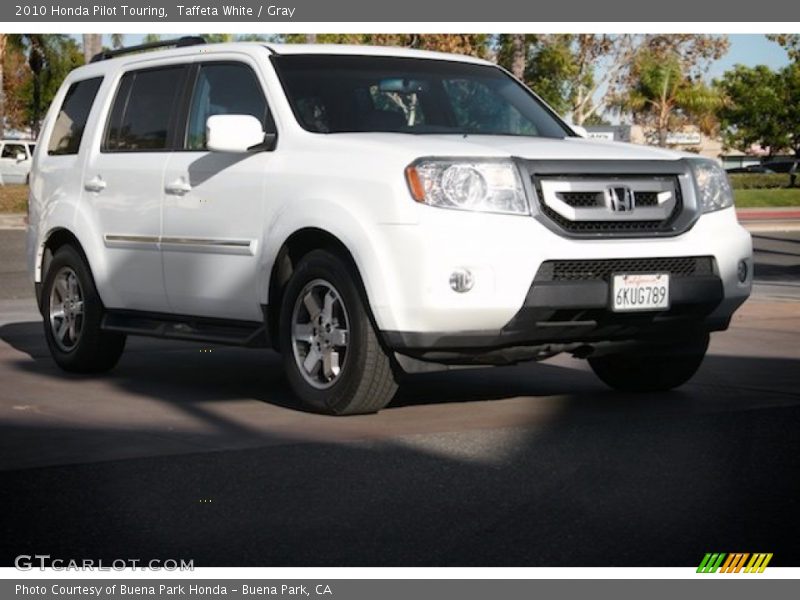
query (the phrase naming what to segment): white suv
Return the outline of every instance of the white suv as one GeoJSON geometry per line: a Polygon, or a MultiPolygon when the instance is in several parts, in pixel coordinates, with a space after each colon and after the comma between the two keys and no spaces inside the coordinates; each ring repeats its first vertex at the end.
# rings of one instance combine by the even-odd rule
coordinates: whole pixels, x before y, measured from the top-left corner
{"type": "Polygon", "coordinates": [[[30,140],[4,139],[0,141],[0,184],[23,184],[28,183],[31,166],[31,158],[34,154],[36,143],[30,140]]]}
{"type": "Polygon", "coordinates": [[[52,356],[67,371],[104,371],[117,364],[128,334],[274,348],[282,353],[290,386],[307,408],[337,415],[378,411],[392,399],[398,375],[454,365],[499,365],[542,359],[564,352],[586,359],[602,380],[620,390],[643,391],[671,389],[690,379],[702,361],[711,331],[723,330],[751,290],[751,239],[737,222],[726,173],[713,161],[653,148],[582,139],[540,99],[501,68],[475,58],[389,48],[242,43],[205,45],[195,38],[179,40],[172,49],[141,53],[110,52],[69,74],[46,117],[32,171],[28,255],[52,356]]]}

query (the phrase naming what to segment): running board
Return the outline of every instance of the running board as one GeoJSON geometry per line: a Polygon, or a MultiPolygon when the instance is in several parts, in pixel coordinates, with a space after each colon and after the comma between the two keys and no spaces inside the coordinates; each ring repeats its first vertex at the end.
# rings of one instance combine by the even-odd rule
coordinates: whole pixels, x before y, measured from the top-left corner
{"type": "Polygon", "coordinates": [[[101,328],[106,331],[135,335],[180,340],[206,342],[235,346],[262,347],[268,346],[265,326],[261,323],[255,322],[184,316],[132,311],[106,311],[101,322],[101,328]]]}

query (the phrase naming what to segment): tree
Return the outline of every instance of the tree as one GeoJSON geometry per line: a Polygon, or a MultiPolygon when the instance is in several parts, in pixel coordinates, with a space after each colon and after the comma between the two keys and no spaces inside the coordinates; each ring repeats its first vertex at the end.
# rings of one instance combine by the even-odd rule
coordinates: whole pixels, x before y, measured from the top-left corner
{"type": "Polygon", "coordinates": [[[259,34],[241,34],[236,37],[236,41],[249,42],[266,42],[270,40],[270,36],[259,34]]]}
{"type": "Polygon", "coordinates": [[[739,65],[724,74],[721,80],[715,82],[723,98],[718,112],[725,145],[748,153],[753,146],[757,146],[772,155],[788,150],[800,159],[800,64],[794,63],[777,72],[762,65],[752,68],[739,65]]]}
{"type": "Polygon", "coordinates": [[[715,81],[715,85],[722,95],[722,101],[718,111],[724,142],[727,146],[748,153],[754,145],[772,154],[786,145],[786,130],[783,126],[782,88],[779,74],[762,65],[752,68],[737,64],[734,69],[725,72],[721,80],[715,81]]]}
{"type": "Polygon", "coordinates": [[[511,49],[511,71],[518,79],[522,79],[524,75],[526,63],[525,35],[520,34],[510,35],[511,49]]]}
{"type": "Polygon", "coordinates": [[[82,38],[83,44],[84,63],[89,63],[94,56],[102,51],[102,34],[83,34],[82,38]]]}
{"type": "Polygon", "coordinates": [[[14,43],[13,36],[6,36],[6,47],[2,58],[3,86],[2,90],[4,103],[3,108],[4,115],[2,122],[5,127],[16,130],[26,130],[29,126],[29,115],[31,82],[32,76],[26,55],[18,45],[14,43]]]}
{"type": "Polygon", "coordinates": [[[30,71],[30,76],[26,85],[14,90],[14,93],[24,99],[26,121],[34,136],[38,136],[42,118],[66,75],[73,69],[84,63],[84,57],[77,43],[69,35],[55,34],[9,34],[9,44],[13,44],[16,50],[27,55],[27,65],[30,71]]]}
{"type": "MultiPolygon", "coordinates": [[[[484,57],[488,55],[488,48],[489,36],[485,34],[321,34],[314,34],[315,43],[328,44],[362,44],[384,46],[395,46],[484,57]]],[[[281,37],[281,41],[288,43],[308,43],[308,34],[288,34],[281,37]]]]}
{"type": "Polygon", "coordinates": [[[616,104],[620,109],[631,113],[635,122],[643,126],[650,138],[660,146],[667,146],[668,133],[681,130],[690,124],[698,125],[705,133],[711,133],[715,125],[714,116],[719,103],[719,95],[702,81],[687,74],[687,65],[677,53],[664,53],[649,48],[639,53],[631,69],[631,87],[616,98],[616,104]]]}
{"type": "Polygon", "coordinates": [[[528,62],[531,56],[531,52],[538,39],[537,35],[507,34],[502,34],[497,36],[493,43],[495,55],[495,61],[509,71],[520,80],[524,80],[528,62]]]}
{"type": "Polygon", "coordinates": [[[720,57],[728,48],[727,37],[691,34],[663,35],[556,34],[538,36],[529,52],[524,80],[555,109],[562,114],[569,114],[575,124],[582,125],[609,107],[628,89],[635,85],[637,76],[632,71],[638,53],[649,51],[663,56],[674,55],[678,57],[685,72],[694,76],[705,71],[710,61],[720,57]]]}
{"type": "Polygon", "coordinates": [[[218,34],[201,34],[201,37],[203,37],[207,43],[220,43],[231,42],[235,39],[233,34],[218,34]]]}
{"type": "Polygon", "coordinates": [[[781,45],[787,52],[793,61],[800,61],[800,34],[772,34],[767,36],[767,38],[781,45]]]}
{"type": "Polygon", "coordinates": [[[637,50],[643,42],[642,36],[598,34],[555,34],[541,36],[526,71],[526,81],[552,105],[563,113],[569,113],[574,124],[580,125],[604,108],[606,99],[622,79],[622,75],[630,65],[637,50]],[[597,103],[598,94],[602,97],[597,103]]]}
{"type": "Polygon", "coordinates": [[[117,49],[122,48],[124,44],[124,34],[115,33],[110,35],[111,42],[112,48],[117,49]]]}
{"type": "Polygon", "coordinates": [[[4,137],[6,113],[6,99],[4,81],[4,66],[7,42],[7,35],[0,32],[0,137],[4,137]]]}
{"type": "Polygon", "coordinates": [[[711,62],[716,61],[726,54],[730,46],[728,36],[719,36],[699,34],[671,34],[667,35],[649,35],[644,38],[642,50],[650,52],[656,56],[670,60],[677,58],[683,71],[688,76],[696,79],[705,75],[711,62]]]}

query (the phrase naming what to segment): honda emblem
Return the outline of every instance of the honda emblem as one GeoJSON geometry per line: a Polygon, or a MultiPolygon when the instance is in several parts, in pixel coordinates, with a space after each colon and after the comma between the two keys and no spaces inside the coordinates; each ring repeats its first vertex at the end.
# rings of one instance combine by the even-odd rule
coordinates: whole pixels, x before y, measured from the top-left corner
{"type": "Polygon", "coordinates": [[[635,204],[633,191],[628,186],[609,186],[606,191],[607,206],[614,212],[630,212],[634,210],[635,204]]]}

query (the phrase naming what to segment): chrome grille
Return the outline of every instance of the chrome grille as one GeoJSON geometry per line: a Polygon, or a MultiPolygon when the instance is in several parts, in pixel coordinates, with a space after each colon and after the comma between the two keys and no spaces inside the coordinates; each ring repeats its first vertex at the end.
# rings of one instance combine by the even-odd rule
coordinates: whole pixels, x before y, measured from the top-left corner
{"type": "MultiPolygon", "coordinates": [[[[563,192],[558,195],[565,203],[574,208],[599,207],[604,206],[605,198],[603,193],[595,192],[563,192]]],[[[639,207],[654,207],[658,206],[658,192],[639,191],[634,193],[634,197],[635,205],[639,207]]]]}
{"type": "Polygon", "coordinates": [[[535,282],[586,281],[609,280],[612,273],[668,273],[674,277],[691,277],[708,276],[714,274],[713,257],[670,257],[648,258],[613,259],[568,260],[547,261],[543,262],[535,278],[535,282]]]}
{"type": "Polygon", "coordinates": [[[673,224],[683,209],[680,185],[676,176],[539,176],[533,175],[532,180],[541,213],[562,230],[575,235],[609,234],[629,235],[671,232],[673,224]]]}
{"type": "Polygon", "coordinates": [[[584,207],[592,207],[597,206],[603,201],[603,195],[593,192],[565,192],[561,195],[564,202],[570,206],[579,208],[584,207]]]}

